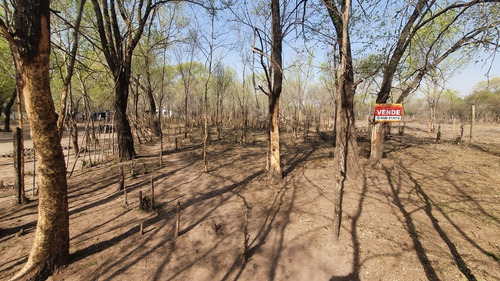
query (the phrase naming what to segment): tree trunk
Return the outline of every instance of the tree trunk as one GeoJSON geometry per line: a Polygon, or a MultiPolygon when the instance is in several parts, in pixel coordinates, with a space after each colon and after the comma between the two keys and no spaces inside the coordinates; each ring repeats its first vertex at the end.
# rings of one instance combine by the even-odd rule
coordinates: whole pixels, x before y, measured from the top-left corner
{"type": "Polygon", "coordinates": [[[379,163],[382,158],[385,138],[386,127],[387,127],[386,123],[378,122],[373,125],[371,139],[371,144],[370,161],[375,164],[379,163]]]}
{"type": "MultiPolygon", "coordinates": [[[[148,85],[148,87],[147,94],[150,105],[150,119],[152,122],[153,131],[155,135],[155,136],[159,137],[160,135],[160,127],[159,120],[156,116],[156,111],[157,111],[152,89],[151,85],[148,85]]],[[[158,113],[161,117],[162,112],[162,108],[159,108],[158,113]]]]}
{"type": "Polygon", "coordinates": [[[69,121],[70,132],[73,145],[73,150],[76,157],[79,153],[80,149],[79,150],[78,135],[78,130],[77,123],[74,117],[71,117],[69,121]]]}
{"type": "Polygon", "coordinates": [[[78,112],[78,101],[76,107],[74,103],[72,91],[71,90],[69,94],[70,102],[70,107],[69,109],[71,113],[69,116],[68,125],[68,129],[73,145],[73,150],[76,157],[78,157],[79,150],[78,135],[78,128],[76,118],[76,112],[78,112]]]}
{"type": "Polygon", "coordinates": [[[31,130],[31,135],[37,154],[39,166],[39,211],[34,243],[25,266],[13,279],[18,280],[45,280],[58,267],[66,263],[69,252],[69,218],[68,213],[66,171],[63,152],[59,139],[55,109],[50,90],[49,58],[50,54],[49,0],[26,0],[21,2],[14,2],[15,10],[14,18],[16,38],[8,41],[12,47],[20,75],[18,83],[23,95],[31,130]]]}
{"type": "MultiPolygon", "coordinates": [[[[150,59],[146,58],[146,73],[147,85],[147,89],[146,91],[150,107],[150,121],[152,121],[153,133],[154,131],[155,136],[159,137],[160,135],[160,129],[159,118],[156,118],[155,116],[157,108],[156,107],[156,103],[154,98],[153,89],[151,81],[151,75],[149,69],[149,60],[150,59]]],[[[158,110],[160,116],[162,113],[162,109],[160,108],[158,110]]]]}
{"type": "Polygon", "coordinates": [[[356,86],[354,82],[354,73],[348,26],[349,22],[351,1],[345,1],[340,11],[336,6],[334,1],[328,1],[328,10],[338,38],[341,38],[339,52],[340,50],[341,66],[337,89],[336,109],[336,137],[334,174],[335,180],[334,210],[333,227],[333,238],[335,245],[339,241],[342,213],[342,206],[344,187],[347,176],[354,177],[360,174],[360,169],[358,161],[358,154],[356,133],[355,129],[354,106],[354,98],[356,86]]]}
{"type": "Polygon", "coordinates": [[[129,91],[130,75],[130,71],[125,70],[120,72],[119,76],[114,78],[116,82],[115,99],[115,121],[115,126],[118,138],[117,143],[118,145],[119,157],[121,161],[131,160],[135,155],[133,139],[131,128],[126,112],[127,110],[127,103],[129,91]]]}
{"type": "Polygon", "coordinates": [[[17,204],[23,204],[29,202],[25,195],[24,181],[23,156],[24,151],[22,143],[23,140],[22,136],[22,132],[21,128],[17,127],[13,135],[13,145],[14,151],[13,155],[15,175],[15,185],[17,201],[17,204]]]}
{"type": "MultiPolygon", "coordinates": [[[[428,1],[424,0],[417,0],[413,12],[399,34],[399,38],[394,48],[390,59],[387,65],[385,65],[383,71],[384,73],[379,92],[377,94],[376,103],[386,103],[390,96],[390,92],[392,87],[392,84],[396,70],[409,44],[416,32],[410,30],[414,27],[415,20],[416,22],[428,1]]],[[[379,126],[386,126],[381,124],[379,125],[375,124],[372,129],[371,149],[370,156],[370,162],[379,163],[382,157],[382,152],[385,135],[385,131],[379,126]]],[[[410,92],[407,92],[402,94],[398,100],[406,95],[410,92]]]]}
{"type": "Polygon", "coordinates": [[[12,107],[13,106],[17,96],[17,92],[16,89],[14,89],[12,95],[7,104],[5,108],[5,114],[4,127],[3,131],[6,132],[11,132],[10,126],[10,122],[11,118],[10,119],[12,107]]]}
{"type": "Polygon", "coordinates": [[[269,99],[269,172],[268,170],[270,181],[278,181],[282,179],[281,161],[280,154],[280,145],[279,122],[279,97],[272,97],[272,95],[269,99]]]}
{"type": "Polygon", "coordinates": [[[208,174],[208,162],[207,155],[209,131],[208,130],[208,96],[207,98],[208,92],[208,81],[207,79],[207,83],[205,86],[205,90],[204,103],[203,108],[204,106],[204,125],[203,150],[203,154],[204,172],[208,174]]]}
{"type": "Polygon", "coordinates": [[[471,107],[471,119],[470,130],[470,134],[469,139],[470,137],[470,143],[474,142],[473,141],[473,129],[475,121],[475,104],[472,104],[471,107]]]}
{"type": "Polygon", "coordinates": [[[271,64],[273,76],[273,80],[271,92],[269,94],[269,111],[268,115],[269,129],[269,168],[268,175],[271,181],[278,181],[282,179],[281,161],[280,154],[279,114],[279,102],[282,89],[283,74],[282,69],[282,43],[283,37],[281,28],[280,7],[279,0],[272,0],[271,5],[272,42],[271,59],[271,64]]]}
{"type": "Polygon", "coordinates": [[[184,102],[184,136],[185,140],[187,138],[188,120],[188,92],[186,89],[185,93],[184,102]]]}
{"type": "Polygon", "coordinates": [[[431,106],[430,107],[430,114],[429,125],[429,129],[431,133],[434,133],[435,131],[434,127],[435,127],[436,112],[436,108],[437,106],[436,102],[432,102],[431,106]]]}

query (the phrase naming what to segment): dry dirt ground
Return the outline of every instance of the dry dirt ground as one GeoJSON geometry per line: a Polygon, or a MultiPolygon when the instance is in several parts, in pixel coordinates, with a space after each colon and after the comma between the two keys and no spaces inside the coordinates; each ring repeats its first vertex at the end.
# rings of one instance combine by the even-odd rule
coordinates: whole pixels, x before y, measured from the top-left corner
{"type": "MultiPolygon", "coordinates": [[[[443,142],[438,144],[427,133],[424,125],[408,123],[404,136],[392,135],[386,145],[386,155],[380,167],[365,166],[364,174],[347,182],[344,197],[344,208],[340,241],[338,245],[332,245],[333,149],[327,139],[312,135],[307,143],[284,133],[282,154],[286,176],[281,184],[269,184],[265,176],[265,133],[256,131],[249,134],[249,145],[242,147],[232,141],[221,144],[214,142],[209,147],[209,173],[203,173],[200,140],[182,140],[182,145],[176,152],[172,137],[164,147],[163,166],[159,165],[159,143],[137,146],[138,156],[134,162],[120,163],[112,158],[96,166],[80,169],[79,163],[69,181],[70,229],[70,259],[67,266],[50,278],[59,280],[500,280],[500,125],[478,125],[475,130],[475,142],[455,144],[452,140],[451,126],[443,126],[443,142]],[[151,197],[151,178],[154,182],[155,211],[145,212],[138,209],[139,191],[151,197]],[[124,166],[128,205],[122,192],[117,192],[120,166],[124,166]],[[179,237],[174,240],[177,201],[181,203],[179,237]],[[245,233],[248,233],[248,247],[244,256],[245,233]]],[[[13,203],[11,186],[0,189],[0,279],[5,281],[24,265],[33,240],[37,214],[37,197],[31,197],[30,168],[33,162],[27,158],[27,193],[33,202],[19,207],[13,203]]],[[[0,161],[0,174],[6,187],[13,183],[12,158],[2,157],[0,161]]],[[[367,162],[368,136],[365,129],[360,132],[359,144],[362,165],[367,162]]],[[[11,146],[11,134],[1,132],[1,146],[11,146]]]]}

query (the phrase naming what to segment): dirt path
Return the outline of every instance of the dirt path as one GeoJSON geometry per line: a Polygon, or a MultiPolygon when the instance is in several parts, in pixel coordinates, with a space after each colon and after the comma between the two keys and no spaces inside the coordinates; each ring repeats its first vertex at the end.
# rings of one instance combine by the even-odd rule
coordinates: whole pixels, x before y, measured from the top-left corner
{"type": "MultiPolygon", "coordinates": [[[[332,246],[331,232],[333,189],[331,145],[314,137],[307,144],[285,135],[283,153],[287,176],[281,184],[269,185],[262,168],[265,164],[264,133],[254,132],[256,141],[242,148],[233,143],[211,144],[209,154],[210,172],[203,173],[200,145],[185,140],[181,150],[176,152],[171,142],[165,149],[163,167],[158,166],[158,145],[141,146],[135,163],[135,173],[131,174],[131,163],[108,162],[76,172],[69,180],[71,262],[52,280],[470,280],[500,280],[499,260],[500,254],[500,185],[500,146],[498,125],[479,128],[476,136],[484,140],[468,146],[459,145],[446,141],[440,144],[427,137],[424,126],[409,124],[404,137],[394,136],[387,143],[387,156],[378,170],[367,166],[364,177],[348,181],[344,196],[344,210],[340,243],[332,246]],[[154,179],[157,212],[142,212],[138,210],[138,194],[151,195],[150,178],[154,179]],[[128,206],[124,202],[123,192],[116,192],[119,175],[119,166],[123,166],[126,174],[128,206]],[[180,237],[174,240],[177,200],[181,206],[180,237]],[[247,251],[242,255],[245,239],[244,232],[249,234],[247,251]],[[144,235],[140,234],[140,223],[144,226],[144,235]],[[248,224],[244,219],[248,209],[248,224]]],[[[36,219],[36,201],[19,207],[6,202],[0,203],[0,279],[6,279],[14,274],[24,263],[31,246],[36,219]],[[16,235],[22,228],[23,236],[16,235]]],[[[367,143],[361,140],[363,156],[367,143]]],[[[449,140],[450,131],[445,130],[445,139],[449,140]]]]}

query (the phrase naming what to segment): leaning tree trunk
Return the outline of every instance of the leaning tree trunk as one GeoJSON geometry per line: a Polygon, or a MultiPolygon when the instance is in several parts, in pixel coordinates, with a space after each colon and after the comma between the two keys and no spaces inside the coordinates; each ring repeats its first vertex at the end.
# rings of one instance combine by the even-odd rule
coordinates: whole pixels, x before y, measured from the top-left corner
{"type": "Polygon", "coordinates": [[[63,152],[59,139],[55,109],[50,90],[49,58],[50,54],[49,0],[26,0],[24,1],[14,1],[15,14],[14,12],[15,38],[1,22],[0,28],[11,44],[19,72],[18,84],[24,98],[34,146],[37,152],[39,179],[38,221],[35,234],[35,238],[26,266],[12,279],[21,280],[45,280],[58,267],[66,263],[69,252],[69,219],[68,212],[66,171],[63,152]]]}

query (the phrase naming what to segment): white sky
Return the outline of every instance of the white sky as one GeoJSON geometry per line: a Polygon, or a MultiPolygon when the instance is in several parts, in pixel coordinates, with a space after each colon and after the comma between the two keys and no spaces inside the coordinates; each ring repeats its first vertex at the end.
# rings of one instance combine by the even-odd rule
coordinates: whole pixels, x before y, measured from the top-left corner
{"type": "Polygon", "coordinates": [[[492,66],[490,61],[486,64],[480,63],[468,67],[460,74],[451,79],[448,83],[447,88],[455,89],[459,91],[461,96],[466,96],[472,93],[473,88],[478,82],[482,81],[486,81],[494,77],[500,77],[500,62],[498,57],[492,66]],[[488,78],[486,75],[488,71],[491,65],[491,69],[488,78]]]}

